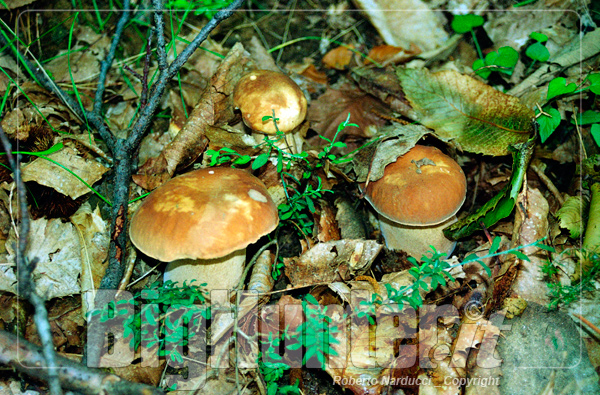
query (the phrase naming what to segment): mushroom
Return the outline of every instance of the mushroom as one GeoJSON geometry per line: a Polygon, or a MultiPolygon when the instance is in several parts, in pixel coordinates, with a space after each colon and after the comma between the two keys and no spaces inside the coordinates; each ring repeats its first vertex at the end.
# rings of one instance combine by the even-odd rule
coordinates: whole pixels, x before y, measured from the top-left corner
{"type": "Polygon", "coordinates": [[[393,163],[386,166],[382,178],[367,185],[364,195],[378,213],[381,230],[388,248],[394,250],[402,250],[419,259],[430,249],[430,245],[434,246],[438,252],[443,252],[449,255],[453,250],[456,243],[446,238],[441,230],[457,220],[455,215],[462,205],[466,196],[466,178],[459,164],[435,147],[417,145],[393,163]]]}
{"type": "MultiPolygon", "coordinates": [[[[285,134],[293,132],[305,119],[307,110],[307,100],[298,85],[289,77],[285,74],[269,70],[255,70],[243,76],[235,87],[233,99],[235,107],[239,108],[242,114],[243,122],[253,131],[269,135],[275,135],[277,131],[272,119],[263,121],[264,116],[274,116],[278,119],[277,124],[279,131],[285,134]]],[[[293,143],[294,139],[286,136],[286,140],[293,147],[295,152],[302,149],[293,143]]],[[[258,142],[262,142],[262,137],[255,136],[258,142]]]]}
{"type": "Polygon", "coordinates": [[[242,170],[230,168],[207,168],[190,172],[172,179],[151,193],[133,215],[129,232],[133,244],[145,254],[160,261],[169,262],[164,273],[164,281],[171,280],[180,284],[195,279],[198,285],[206,283],[206,290],[234,288],[241,279],[245,262],[245,250],[247,246],[275,229],[279,221],[277,209],[262,182],[257,178],[242,170]]]}

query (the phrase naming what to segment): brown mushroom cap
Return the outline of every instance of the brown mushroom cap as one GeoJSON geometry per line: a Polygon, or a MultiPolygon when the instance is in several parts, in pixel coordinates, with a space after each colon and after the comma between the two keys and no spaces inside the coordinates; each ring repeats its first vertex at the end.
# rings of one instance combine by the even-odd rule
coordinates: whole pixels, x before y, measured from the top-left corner
{"type": "Polygon", "coordinates": [[[234,104],[242,113],[244,123],[253,130],[267,134],[276,134],[275,126],[272,120],[263,122],[263,116],[272,116],[274,109],[279,130],[284,133],[289,132],[302,123],[306,115],[307,107],[307,102],[303,93],[295,82],[285,74],[268,70],[255,70],[241,78],[234,91],[234,104]]]}
{"type": "Polygon", "coordinates": [[[279,221],[277,209],[262,182],[257,178],[242,170],[230,168],[208,168],[190,172],[172,179],[151,193],[141,205],[131,219],[130,236],[134,245],[145,254],[161,261],[169,262],[179,259],[211,259],[221,257],[248,246],[275,229],[279,221]]]}
{"type": "Polygon", "coordinates": [[[366,196],[377,212],[390,220],[404,225],[421,226],[435,225],[445,221],[454,215],[461,208],[466,196],[466,178],[460,166],[451,158],[434,147],[417,145],[394,162],[386,166],[384,170],[384,176],[379,180],[369,183],[366,189],[366,196]]]}

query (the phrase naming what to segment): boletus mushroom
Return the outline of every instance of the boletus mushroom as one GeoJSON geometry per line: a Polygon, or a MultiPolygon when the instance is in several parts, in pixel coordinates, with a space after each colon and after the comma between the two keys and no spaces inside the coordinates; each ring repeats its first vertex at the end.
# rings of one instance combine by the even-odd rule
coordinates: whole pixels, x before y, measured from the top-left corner
{"type": "MultiPolygon", "coordinates": [[[[288,76],[279,72],[268,70],[255,70],[241,77],[234,90],[233,98],[235,107],[240,109],[243,121],[253,131],[269,135],[275,135],[278,128],[283,134],[291,133],[304,121],[307,111],[307,100],[298,85],[288,76]],[[277,120],[277,129],[272,119],[262,120],[266,116],[273,116],[273,112],[277,120]]],[[[289,144],[290,139],[286,136],[289,144]]]]}
{"type": "Polygon", "coordinates": [[[257,178],[243,170],[230,168],[207,168],[190,172],[172,179],[151,193],[132,216],[129,233],[133,244],[145,254],[160,261],[168,262],[163,279],[175,281],[181,285],[194,279],[196,285],[207,283],[206,289],[232,289],[237,285],[243,272],[246,257],[245,250],[247,246],[275,229],[279,221],[277,208],[274,204],[263,183],[257,178]]]}
{"type": "Polygon", "coordinates": [[[383,177],[367,185],[364,195],[378,213],[381,230],[388,248],[394,250],[403,250],[418,259],[430,249],[430,245],[434,246],[438,252],[443,252],[449,255],[453,250],[456,243],[446,238],[441,230],[456,221],[456,214],[464,202],[466,195],[466,178],[459,164],[435,147],[418,145],[385,167],[383,177]]]}

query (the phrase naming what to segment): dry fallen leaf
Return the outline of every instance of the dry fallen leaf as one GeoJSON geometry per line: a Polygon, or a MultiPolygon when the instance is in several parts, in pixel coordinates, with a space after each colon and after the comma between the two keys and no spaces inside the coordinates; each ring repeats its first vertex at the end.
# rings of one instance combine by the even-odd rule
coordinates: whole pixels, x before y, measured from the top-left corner
{"type": "MultiPolygon", "coordinates": [[[[350,135],[360,137],[371,137],[375,129],[384,125],[386,120],[381,117],[389,114],[389,108],[377,99],[353,87],[347,85],[337,89],[328,88],[326,92],[310,104],[307,117],[311,122],[311,127],[321,135],[327,138],[332,139],[336,133],[338,126],[346,120],[350,113],[350,123],[358,124],[358,128],[351,126],[345,128],[338,136],[337,141],[343,141],[345,136],[350,135]]],[[[316,139],[315,144],[323,144],[324,140],[316,139]]]]}
{"type": "MultiPolygon", "coordinates": [[[[42,158],[38,158],[23,167],[22,173],[23,181],[26,182],[33,181],[37,183],[54,189],[62,194],[75,199],[91,191],[84,183],[65,169],[46,159],[42,158]]],[[[80,157],[74,149],[69,147],[66,147],[58,151],[46,156],[51,160],[60,164],[74,173],[89,185],[92,185],[101,179],[104,174],[109,169],[96,161],[80,157]]]]}
{"type": "Polygon", "coordinates": [[[108,253],[109,237],[108,231],[109,227],[105,220],[101,217],[100,210],[98,206],[93,210],[88,202],[85,202],[70,219],[72,224],[75,225],[81,245],[80,251],[82,264],[81,271],[81,288],[84,301],[82,307],[84,314],[87,310],[88,306],[94,306],[95,290],[99,288],[100,281],[104,275],[106,269],[104,265],[108,253]]]}
{"type": "Polygon", "coordinates": [[[449,36],[444,29],[445,17],[440,13],[431,10],[427,4],[421,0],[354,0],[368,17],[383,39],[388,44],[408,48],[412,42],[427,52],[443,45],[449,36]]]}
{"type": "Polygon", "coordinates": [[[340,240],[323,243],[319,243],[298,258],[284,258],[285,272],[293,286],[303,286],[339,280],[349,280],[353,275],[362,274],[366,272],[381,249],[381,245],[372,240],[340,240]]]}
{"type": "MultiPolygon", "coordinates": [[[[539,190],[527,187],[525,191],[521,192],[517,199],[517,207],[526,209],[518,209],[515,215],[515,229],[513,239],[513,247],[526,245],[547,237],[549,226],[548,222],[549,208],[547,201],[539,190]]],[[[542,266],[549,257],[544,255],[544,251],[532,246],[522,249],[522,252],[529,257],[530,261],[520,261],[518,274],[512,288],[519,296],[528,301],[533,301],[539,304],[544,305],[548,303],[547,286],[543,279],[542,266]]]]}
{"type": "Polygon", "coordinates": [[[184,167],[195,161],[203,153],[209,141],[205,135],[205,127],[225,124],[233,119],[232,93],[236,83],[240,78],[247,60],[245,56],[243,46],[238,43],[232,48],[215,73],[183,128],[171,142],[165,148],[158,157],[148,159],[144,165],[139,169],[138,174],[132,176],[134,182],[145,189],[150,190],[157,188],[172,177],[178,167],[184,167]]]}
{"type": "MultiPolygon", "coordinates": [[[[377,46],[371,49],[368,54],[368,57],[384,66],[391,64],[405,63],[421,52],[421,50],[411,42],[410,49],[389,45],[383,45],[377,46]]],[[[368,59],[366,59],[365,64],[369,64],[372,62],[368,59]]]]}
{"type": "MultiPolygon", "coordinates": [[[[59,219],[48,220],[41,218],[31,222],[31,229],[28,237],[29,245],[27,257],[30,261],[37,258],[39,262],[33,272],[33,276],[37,292],[47,299],[72,295],[80,293],[79,277],[81,272],[81,248],[77,232],[71,223],[64,223],[59,219]]],[[[13,293],[17,292],[15,267],[11,265],[1,265],[0,270],[0,290],[13,293]]],[[[13,247],[17,241],[15,235],[12,230],[6,244],[8,255],[7,262],[16,262],[16,256],[13,247]]]]}
{"type": "Polygon", "coordinates": [[[355,48],[351,45],[347,46],[340,46],[329,51],[325,55],[322,59],[322,62],[326,67],[334,69],[343,71],[350,63],[352,59],[353,53],[349,48],[355,48]]]}

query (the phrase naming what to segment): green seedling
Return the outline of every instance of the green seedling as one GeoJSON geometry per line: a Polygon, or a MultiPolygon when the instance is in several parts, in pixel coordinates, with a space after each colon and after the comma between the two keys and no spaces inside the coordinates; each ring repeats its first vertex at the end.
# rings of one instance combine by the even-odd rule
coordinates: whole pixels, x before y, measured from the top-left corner
{"type": "Polygon", "coordinates": [[[485,59],[478,59],[474,62],[472,67],[476,74],[483,78],[487,79],[492,72],[495,71],[511,76],[519,59],[518,52],[511,47],[506,46],[498,49],[498,51],[492,51],[486,55],[485,59]]]}
{"type": "Polygon", "coordinates": [[[548,37],[544,34],[536,32],[532,32],[529,37],[536,41],[527,48],[525,54],[534,61],[530,67],[531,68],[537,61],[541,62],[545,62],[549,59],[550,55],[548,50],[543,43],[547,41],[548,37]]]}
{"type": "MultiPolygon", "coordinates": [[[[577,94],[589,90],[595,94],[599,94],[600,90],[600,73],[589,74],[579,86],[573,82],[568,84],[564,77],[558,77],[550,81],[546,98],[548,102],[560,96],[577,94]]],[[[560,123],[560,113],[551,104],[547,104],[540,110],[536,108],[536,116],[540,125],[540,136],[542,143],[548,139],[556,129],[560,123]]],[[[600,121],[600,115],[596,112],[587,110],[584,114],[580,114],[577,119],[579,125],[595,123],[600,121]]],[[[598,139],[598,127],[592,126],[594,140],[600,147],[600,139],[598,139]]]]}
{"type": "Polygon", "coordinates": [[[578,88],[577,84],[573,83],[567,84],[565,77],[558,77],[551,80],[548,86],[547,99],[549,101],[557,96],[574,93],[578,88]]]}
{"type": "Polygon", "coordinates": [[[478,53],[479,59],[484,59],[483,55],[478,42],[474,31],[472,30],[476,27],[482,26],[484,22],[483,17],[477,15],[471,14],[465,15],[456,15],[452,21],[451,26],[456,33],[461,34],[471,32],[472,37],[478,53]]]}

